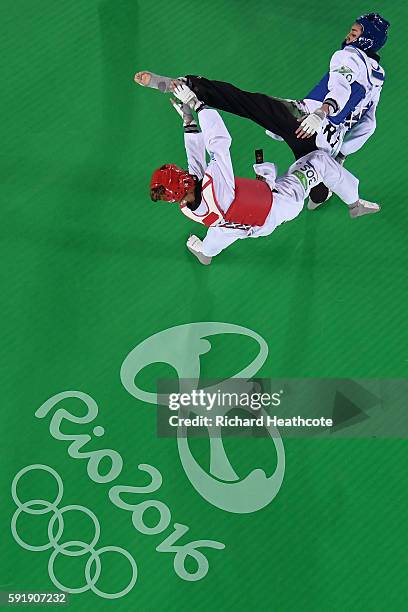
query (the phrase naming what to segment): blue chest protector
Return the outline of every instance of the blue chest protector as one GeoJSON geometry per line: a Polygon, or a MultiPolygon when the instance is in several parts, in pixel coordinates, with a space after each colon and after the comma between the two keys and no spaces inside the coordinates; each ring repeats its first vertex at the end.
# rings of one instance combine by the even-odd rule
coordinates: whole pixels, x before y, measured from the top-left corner
{"type": "MultiPolygon", "coordinates": [[[[349,115],[353,113],[357,106],[364,98],[366,94],[366,90],[364,86],[354,81],[351,85],[351,93],[349,98],[343,109],[335,116],[328,116],[328,120],[334,125],[338,125],[344,122],[349,115]]],[[[305,97],[305,99],[311,99],[322,102],[325,98],[329,90],[328,86],[329,76],[328,72],[315,87],[305,97]]]]}

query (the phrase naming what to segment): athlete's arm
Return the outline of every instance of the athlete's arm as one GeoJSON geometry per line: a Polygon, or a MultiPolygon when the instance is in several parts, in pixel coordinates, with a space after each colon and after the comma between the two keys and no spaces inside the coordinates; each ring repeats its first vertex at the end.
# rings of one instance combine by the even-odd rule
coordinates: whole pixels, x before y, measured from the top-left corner
{"type": "Polygon", "coordinates": [[[184,141],[188,165],[188,172],[193,175],[197,176],[199,180],[203,179],[205,170],[207,165],[206,158],[206,153],[204,140],[202,132],[197,131],[195,132],[189,131],[184,133],[184,141]]]}
{"type": "Polygon", "coordinates": [[[234,190],[235,181],[230,153],[230,148],[232,140],[230,135],[220,115],[216,110],[208,108],[203,108],[198,114],[199,122],[202,132],[206,149],[210,156],[210,162],[208,168],[212,175],[217,168],[217,175],[219,175],[230,189],[234,190]]]}
{"type": "Polygon", "coordinates": [[[216,164],[224,179],[228,183],[234,186],[234,178],[229,150],[231,143],[231,138],[227,129],[221,117],[217,111],[213,109],[209,109],[203,102],[198,99],[196,95],[186,84],[182,83],[174,87],[173,93],[183,104],[187,105],[198,114],[200,126],[202,131],[206,148],[211,158],[210,166],[216,164]]]}
{"type": "MultiPolygon", "coordinates": [[[[207,108],[204,103],[199,100],[196,95],[185,83],[175,86],[173,94],[177,97],[176,98],[193,110],[197,112],[206,150],[208,151],[211,159],[209,166],[207,168],[213,176],[214,180],[218,185],[221,191],[227,191],[228,207],[232,200],[234,195],[234,184],[235,184],[230,153],[231,138],[225,125],[220,115],[216,110],[207,108]]],[[[224,197],[222,197],[220,203],[224,210],[224,197]]]]}
{"type": "Polygon", "coordinates": [[[330,64],[328,87],[328,92],[322,106],[329,105],[329,114],[334,116],[340,112],[346,104],[351,94],[351,86],[354,81],[358,80],[362,66],[361,67],[362,60],[351,51],[341,50],[334,53],[331,59],[330,64]]]}
{"type": "Polygon", "coordinates": [[[351,84],[359,78],[361,67],[361,60],[350,51],[341,50],[334,53],[331,59],[328,84],[328,91],[321,106],[312,113],[304,118],[296,132],[297,138],[309,138],[321,130],[325,118],[329,115],[335,116],[341,111],[349,99],[351,92],[351,84]]]}
{"type": "Polygon", "coordinates": [[[204,140],[190,107],[186,104],[179,102],[174,99],[170,99],[171,104],[183,121],[184,141],[188,165],[188,170],[190,174],[197,176],[200,181],[203,178],[206,166],[206,157],[204,140]]]}

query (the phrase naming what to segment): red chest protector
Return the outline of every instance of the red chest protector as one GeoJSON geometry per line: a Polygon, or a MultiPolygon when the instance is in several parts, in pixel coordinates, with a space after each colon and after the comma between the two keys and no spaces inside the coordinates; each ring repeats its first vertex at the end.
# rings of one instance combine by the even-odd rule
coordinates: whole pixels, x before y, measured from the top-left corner
{"type": "Polygon", "coordinates": [[[224,217],[227,221],[231,221],[237,223],[247,224],[253,226],[263,226],[272,206],[273,198],[272,191],[266,182],[258,180],[245,178],[235,178],[235,197],[224,217]]]}
{"type": "Polygon", "coordinates": [[[207,206],[207,211],[200,215],[191,210],[186,206],[181,207],[181,211],[192,220],[203,224],[208,227],[215,226],[221,226],[230,223],[236,223],[241,225],[256,226],[262,226],[265,222],[273,204],[273,195],[271,190],[266,182],[253,179],[241,178],[235,177],[235,197],[226,213],[223,213],[217,202],[213,185],[213,179],[209,175],[205,174],[203,181],[202,192],[202,198],[207,206]]]}

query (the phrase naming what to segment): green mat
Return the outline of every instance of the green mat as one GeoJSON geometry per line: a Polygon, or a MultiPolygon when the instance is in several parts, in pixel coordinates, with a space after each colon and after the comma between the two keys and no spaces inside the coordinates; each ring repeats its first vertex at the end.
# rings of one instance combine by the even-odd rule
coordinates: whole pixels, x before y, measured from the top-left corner
{"type": "MultiPolygon", "coordinates": [[[[1,273],[2,371],[1,554],[0,590],[4,592],[68,593],[70,610],[172,611],[253,609],[277,612],[406,610],[406,439],[284,439],[282,448],[270,438],[225,439],[225,450],[239,482],[257,468],[272,476],[284,456],[285,473],[271,500],[254,513],[229,512],[204,499],[186,474],[175,439],[157,437],[156,406],[135,396],[122,381],[153,394],[159,378],[190,377],[197,360],[197,323],[212,323],[211,349],[200,357],[202,378],[231,378],[256,360],[262,338],[269,352],[253,375],[265,378],[407,378],[407,275],[408,263],[404,147],[406,141],[405,76],[407,6],[401,0],[379,6],[346,0],[339,5],[278,0],[262,4],[241,0],[203,3],[123,0],[2,0],[1,105],[1,273]],[[133,73],[142,69],[176,76],[190,73],[233,82],[245,89],[301,99],[322,76],[357,14],[380,10],[391,23],[389,40],[381,55],[386,77],[375,134],[360,152],[347,159],[347,167],[359,177],[362,197],[382,203],[382,213],[353,221],[337,197],[316,212],[307,211],[266,238],[236,242],[208,268],[199,265],[184,246],[187,236],[197,229],[172,206],[149,201],[148,182],[152,170],[164,163],[186,164],[180,122],[165,96],[133,84],[133,73]],[[138,359],[150,365],[121,373],[122,364],[133,349],[151,336],[180,325],[174,336],[160,335],[154,348],[141,349],[138,359]],[[227,332],[234,325],[249,330],[247,334],[227,332]],[[37,410],[55,395],[55,405],[37,410]]],[[[254,149],[259,148],[284,171],[293,158],[287,146],[267,138],[261,128],[241,118],[223,114],[233,140],[231,152],[236,175],[251,177],[254,149]]],[[[206,438],[192,441],[194,460],[209,474],[211,452],[206,438]]],[[[224,483],[223,496],[228,498],[231,485],[224,483]]]]}

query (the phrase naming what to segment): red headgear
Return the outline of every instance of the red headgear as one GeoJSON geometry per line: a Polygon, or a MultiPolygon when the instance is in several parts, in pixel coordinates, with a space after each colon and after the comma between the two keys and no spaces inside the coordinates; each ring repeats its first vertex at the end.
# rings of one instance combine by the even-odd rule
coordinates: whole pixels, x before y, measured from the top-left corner
{"type": "Polygon", "coordinates": [[[160,199],[170,202],[175,202],[181,200],[189,189],[195,185],[195,178],[186,171],[173,164],[166,164],[155,170],[151,178],[150,189],[155,188],[162,187],[165,191],[161,194],[160,199]]]}

